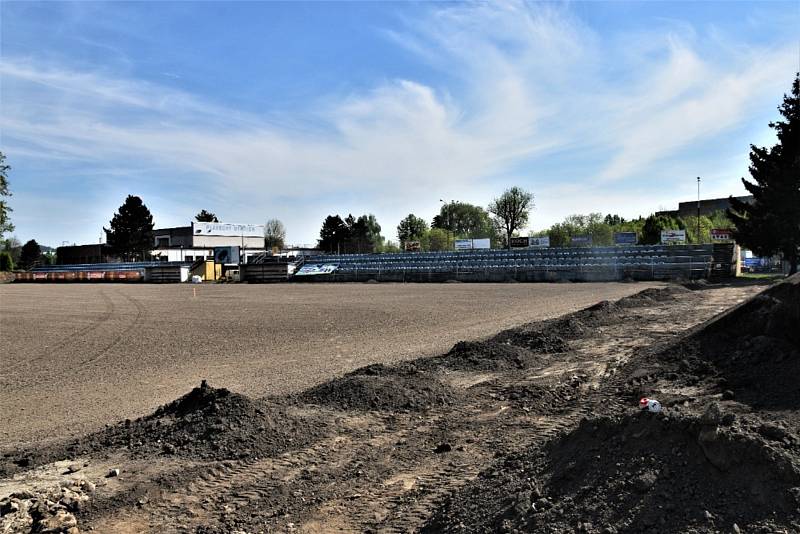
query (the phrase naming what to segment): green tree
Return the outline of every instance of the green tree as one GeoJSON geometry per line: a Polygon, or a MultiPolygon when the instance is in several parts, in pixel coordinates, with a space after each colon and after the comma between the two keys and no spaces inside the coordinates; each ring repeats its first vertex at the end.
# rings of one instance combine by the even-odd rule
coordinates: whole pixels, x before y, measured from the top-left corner
{"type": "Polygon", "coordinates": [[[776,132],[778,141],[772,148],[751,146],[749,171],[754,183],[742,178],[743,185],[752,194],[754,201],[750,204],[730,197],[731,208],[728,215],[736,227],[734,234],[736,241],[762,256],[769,256],[780,252],[789,263],[791,275],[797,272],[800,243],[800,73],[797,73],[793,82],[791,95],[784,95],[783,102],[778,109],[784,120],[768,123],[776,132]]]}
{"type": "Polygon", "coordinates": [[[716,210],[709,218],[713,229],[732,229],[736,227],[730,219],[729,219],[725,210],[716,210]]]}
{"type": "Polygon", "coordinates": [[[451,235],[447,230],[440,228],[433,228],[428,232],[427,239],[428,241],[427,246],[428,251],[442,251],[451,250],[451,235]]]}
{"type": "Polygon", "coordinates": [[[685,229],[683,222],[679,219],[670,216],[660,215],[650,215],[644,222],[641,233],[641,244],[656,244],[660,243],[662,230],[677,229],[685,229]]]}
{"type": "Polygon", "coordinates": [[[19,262],[21,251],[21,242],[14,236],[10,236],[12,237],[7,238],[2,241],[3,245],[3,251],[8,252],[13,261],[15,265],[19,262]]]}
{"type": "Polygon", "coordinates": [[[613,227],[618,226],[626,222],[624,218],[618,215],[607,214],[603,221],[607,226],[613,227]]]}
{"type": "Polygon", "coordinates": [[[355,253],[371,253],[380,249],[383,243],[384,238],[381,234],[381,227],[378,223],[376,217],[372,214],[363,215],[355,219],[350,214],[345,221],[349,229],[348,252],[355,253]]]}
{"type": "Polygon", "coordinates": [[[8,186],[8,172],[11,167],[5,163],[6,157],[1,151],[0,153],[0,237],[2,237],[4,233],[14,231],[14,226],[10,221],[8,214],[13,210],[8,206],[4,197],[12,196],[8,186]]]}
{"type": "Polygon", "coordinates": [[[417,217],[413,214],[410,214],[401,221],[397,228],[397,235],[401,245],[406,242],[411,241],[421,241],[428,228],[427,223],[424,219],[417,217]]]}
{"type": "Polygon", "coordinates": [[[265,247],[268,251],[274,248],[282,249],[285,245],[286,232],[285,227],[281,221],[273,218],[266,222],[264,231],[265,247]]]}
{"type": "Polygon", "coordinates": [[[0,252],[0,272],[6,272],[14,270],[14,263],[10,253],[4,250],[0,252]]]}
{"type": "Polygon", "coordinates": [[[523,228],[527,225],[529,218],[529,213],[533,206],[533,194],[515,186],[507,190],[499,197],[494,199],[488,207],[487,211],[494,216],[497,228],[502,228],[505,232],[505,244],[510,250],[510,239],[516,231],[523,228]]]}
{"type": "Polygon", "coordinates": [[[434,216],[431,227],[449,231],[454,237],[475,239],[480,238],[495,238],[495,232],[491,217],[483,208],[464,202],[451,201],[447,204],[443,204],[438,215],[434,216]]]}
{"type": "Polygon", "coordinates": [[[698,236],[698,220],[697,216],[689,216],[680,218],[681,225],[686,229],[687,241],[689,243],[698,244],[711,242],[711,229],[716,228],[709,217],[701,215],[699,219],[700,223],[700,232],[698,236]]]}
{"type": "Polygon", "coordinates": [[[126,261],[133,261],[146,259],[154,245],[153,238],[153,217],[149,210],[138,196],[129,195],[110,222],[110,228],[104,228],[106,235],[107,243],[115,253],[126,261]]]}
{"type": "Polygon", "coordinates": [[[27,242],[22,246],[20,258],[20,267],[26,270],[29,269],[41,260],[41,256],[42,254],[40,245],[33,239],[27,242]]]}
{"type": "Polygon", "coordinates": [[[348,227],[339,215],[329,215],[323,222],[320,232],[320,238],[318,242],[318,247],[325,252],[335,253],[339,253],[349,237],[349,231],[348,227]]]}
{"type": "Polygon", "coordinates": [[[219,222],[219,221],[216,215],[203,209],[195,216],[196,222],[219,222]]]}
{"type": "Polygon", "coordinates": [[[550,228],[547,233],[551,247],[567,247],[571,245],[570,240],[572,233],[571,228],[565,223],[555,223],[550,228]]]}

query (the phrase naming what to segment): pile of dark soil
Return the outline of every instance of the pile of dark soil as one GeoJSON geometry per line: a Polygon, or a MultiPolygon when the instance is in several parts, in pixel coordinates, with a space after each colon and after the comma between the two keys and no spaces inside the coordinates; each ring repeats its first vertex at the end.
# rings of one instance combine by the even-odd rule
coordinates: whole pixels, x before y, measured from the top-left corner
{"type": "Polygon", "coordinates": [[[507,400],[524,406],[539,414],[554,414],[571,407],[582,396],[581,385],[586,377],[574,376],[552,384],[533,383],[529,384],[515,384],[503,389],[503,400],[507,400]]]}
{"type": "MultiPolygon", "coordinates": [[[[651,378],[671,380],[692,385],[704,381],[712,381],[728,397],[758,409],[779,410],[800,410],[800,303],[800,275],[796,275],[767,289],[736,307],[695,329],[677,342],[647,358],[657,369],[651,378]]],[[[655,383],[649,386],[656,392],[659,386],[655,383]]]]}
{"type": "Polygon", "coordinates": [[[326,428],[322,422],[289,414],[287,408],[264,400],[254,400],[226,389],[209,387],[204,380],[201,385],[182,397],[156,410],[153,414],[134,420],[127,420],[78,439],[29,451],[25,450],[6,453],[0,465],[0,476],[5,476],[17,470],[85,454],[118,449],[129,450],[132,455],[145,457],[159,454],[220,460],[272,455],[308,444],[321,436],[326,428]]]}
{"type": "Polygon", "coordinates": [[[567,340],[556,332],[542,330],[541,325],[526,325],[521,327],[505,331],[492,338],[495,342],[522,347],[533,352],[540,353],[562,353],[568,351],[569,347],[567,340]]]}
{"type": "Polygon", "coordinates": [[[406,363],[393,367],[378,364],[364,367],[340,378],[329,381],[310,389],[298,396],[301,401],[317,404],[331,406],[346,410],[377,411],[422,411],[433,407],[452,404],[457,398],[456,392],[438,380],[430,373],[418,370],[411,364],[406,363]]]}
{"type": "Polygon", "coordinates": [[[413,363],[420,368],[446,368],[452,370],[475,371],[481,370],[490,371],[497,371],[529,368],[542,363],[542,358],[526,348],[508,343],[493,341],[466,342],[466,341],[455,344],[449,352],[437,357],[417,360],[413,363]]]}
{"type": "Polygon", "coordinates": [[[625,319],[624,308],[617,303],[606,301],[602,301],[594,305],[584,309],[555,319],[531,323],[503,331],[491,339],[495,342],[512,345],[525,348],[535,353],[561,353],[569,350],[569,341],[581,338],[591,333],[598,327],[615,325],[625,319]]]}
{"type": "MultiPolygon", "coordinates": [[[[689,288],[679,285],[671,285],[663,288],[649,288],[630,296],[621,299],[616,303],[623,308],[630,308],[650,306],[660,303],[669,302],[673,301],[680,296],[690,292],[689,288]]],[[[701,282],[692,282],[689,284],[701,284],[701,282]]]]}
{"type": "Polygon", "coordinates": [[[504,458],[448,500],[425,526],[424,532],[595,532],[599,533],[646,532],[691,532],[779,531],[800,529],[800,448],[795,436],[787,442],[769,441],[745,423],[721,416],[718,411],[704,418],[684,417],[674,412],[668,417],[642,412],[632,416],[583,420],[577,429],[544,447],[504,458]]]}

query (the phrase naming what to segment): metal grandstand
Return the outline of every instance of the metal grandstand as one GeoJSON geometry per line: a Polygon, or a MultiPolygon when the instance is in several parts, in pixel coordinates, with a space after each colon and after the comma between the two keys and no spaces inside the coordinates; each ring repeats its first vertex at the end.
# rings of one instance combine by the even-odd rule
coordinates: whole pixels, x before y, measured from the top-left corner
{"type": "Polygon", "coordinates": [[[389,275],[393,273],[443,273],[447,274],[492,273],[561,272],[569,274],[574,273],[578,279],[581,273],[604,273],[610,278],[623,278],[627,276],[656,279],[680,276],[687,278],[700,278],[708,276],[713,258],[713,244],[699,245],[651,245],[581,248],[559,248],[459,251],[438,252],[315,256],[306,260],[309,273],[315,266],[335,265],[335,274],[374,274],[389,275]]]}

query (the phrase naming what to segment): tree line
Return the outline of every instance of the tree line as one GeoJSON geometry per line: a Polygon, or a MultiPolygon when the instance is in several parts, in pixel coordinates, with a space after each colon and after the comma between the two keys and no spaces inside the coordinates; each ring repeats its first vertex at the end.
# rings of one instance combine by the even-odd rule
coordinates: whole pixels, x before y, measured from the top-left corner
{"type": "Polygon", "coordinates": [[[529,234],[535,237],[549,237],[551,247],[571,247],[571,237],[576,236],[587,236],[591,238],[591,244],[595,246],[606,246],[614,244],[614,233],[629,232],[636,233],[638,244],[660,244],[662,230],[686,230],[687,243],[706,243],[711,242],[711,229],[733,229],[734,225],[724,210],[719,210],[708,216],[701,214],[698,234],[698,220],[697,216],[679,217],[663,214],[653,214],[649,216],[628,220],[618,215],[595,213],[584,215],[577,214],[568,216],[562,222],[553,224],[550,228],[529,234]]]}
{"type": "Polygon", "coordinates": [[[318,243],[320,250],[332,253],[356,253],[389,252],[407,249],[413,244],[413,250],[432,251],[450,250],[456,239],[468,238],[472,239],[489,238],[493,247],[507,246],[510,236],[527,225],[529,214],[533,206],[533,194],[518,187],[512,187],[491,202],[486,209],[466,202],[452,201],[443,204],[430,223],[412,213],[402,219],[397,227],[397,236],[399,245],[387,240],[380,234],[381,228],[372,214],[364,215],[357,218],[350,214],[345,220],[338,215],[329,215],[323,222],[318,243]]]}

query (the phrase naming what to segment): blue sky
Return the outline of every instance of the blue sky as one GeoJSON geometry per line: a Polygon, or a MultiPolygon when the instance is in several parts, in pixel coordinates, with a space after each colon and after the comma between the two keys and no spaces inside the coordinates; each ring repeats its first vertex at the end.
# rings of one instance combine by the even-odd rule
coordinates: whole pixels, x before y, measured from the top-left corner
{"type": "Polygon", "coordinates": [[[749,143],[770,144],[775,139],[768,125],[800,64],[800,2],[350,3],[182,2],[96,3],[0,2],[2,40],[0,54],[0,147],[12,167],[10,204],[18,238],[55,246],[63,242],[94,243],[127,194],[141,195],[159,226],[185,225],[201,208],[213,211],[225,222],[260,223],[275,216],[286,223],[289,243],[314,243],[325,215],[374,213],[391,240],[400,219],[411,212],[430,221],[442,198],[484,205],[513,184],[533,191],[536,204],[530,229],[538,230],[573,213],[604,212],[636,217],[695,197],[695,176],[702,176],[704,198],[744,193],[739,178],[747,173],[749,143]]]}

